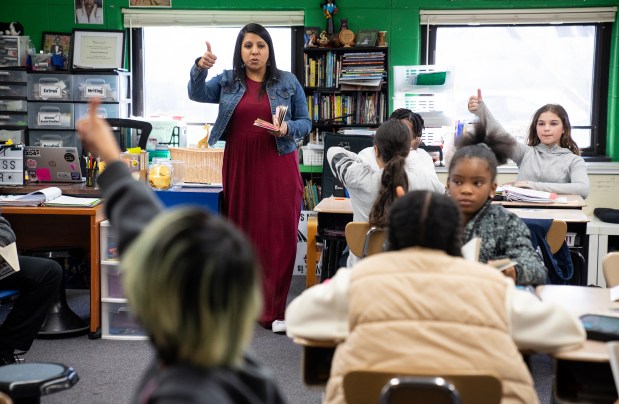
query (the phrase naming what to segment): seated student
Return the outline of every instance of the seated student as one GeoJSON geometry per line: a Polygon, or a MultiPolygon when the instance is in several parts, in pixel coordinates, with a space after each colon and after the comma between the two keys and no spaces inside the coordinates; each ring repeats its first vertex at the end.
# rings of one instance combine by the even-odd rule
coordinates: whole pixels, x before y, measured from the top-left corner
{"type": "MultiPolygon", "coordinates": [[[[526,145],[520,142],[516,142],[516,146],[510,156],[518,166],[519,170],[515,186],[562,194],[577,194],[585,198],[589,195],[589,180],[585,162],[580,155],[580,151],[577,145],[571,137],[571,127],[568,115],[564,108],[557,104],[547,104],[537,110],[534,115],[530,125],[526,145]]],[[[503,135],[509,135],[501,125],[492,115],[482,99],[481,89],[476,96],[471,96],[468,103],[468,109],[484,123],[488,129],[503,135]]]]}
{"type": "MultiPolygon", "coordinates": [[[[369,222],[371,226],[384,227],[386,222],[386,214],[391,204],[396,199],[395,190],[396,186],[402,186],[405,190],[415,186],[405,169],[405,160],[410,151],[411,135],[409,130],[403,123],[396,119],[389,119],[378,128],[374,138],[374,147],[375,159],[380,170],[374,171],[367,162],[362,160],[357,154],[336,146],[330,147],[327,151],[327,161],[335,177],[340,180],[349,193],[353,212],[353,221],[369,222]]],[[[347,263],[348,267],[352,266],[359,258],[350,252],[347,263]]]]}
{"type": "MultiPolygon", "coordinates": [[[[19,290],[19,295],[7,317],[0,326],[0,366],[17,363],[16,351],[21,355],[29,350],[36,336],[44,322],[48,311],[60,287],[65,287],[61,284],[63,268],[56,261],[49,259],[26,256],[18,256],[20,270],[0,280],[0,290],[19,290]]],[[[9,223],[5,218],[0,216],[0,247],[4,247],[16,241],[16,237],[9,223]]]]}
{"type": "Polygon", "coordinates": [[[245,353],[255,323],[260,313],[261,303],[259,268],[251,244],[244,235],[226,220],[201,209],[188,207],[163,212],[153,193],[143,184],[133,179],[126,165],[119,161],[120,150],[108,124],[96,115],[99,102],[91,102],[88,118],[78,122],[77,129],[86,148],[102,158],[108,165],[97,179],[106,201],[105,210],[119,239],[119,251],[122,257],[123,283],[130,307],[149,336],[156,351],[156,359],[145,375],[133,403],[280,403],[284,401],[270,374],[245,353]]]}
{"type": "Polygon", "coordinates": [[[398,199],[390,210],[388,232],[389,251],[367,257],[351,269],[340,269],[330,281],[307,289],[289,305],[286,312],[288,336],[315,339],[334,339],[342,341],[336,349],[326,390],[326,403],[344,403],[343,376],[351,370],[391,371],[421,375],[462,374],[493,374],[502,381],[503,403],[538,403],[532,379],[518,349],[549,352],[565,348],[575,348],[584,342],[585,332],[577,319],[560,307],[540,300],[531,293],[516,288],[511,280],[484,264],[466,261],[460,257],[460,212],[455,203],[447,196],[426,191],[413,191],[398,199]]]}
{"type": "Polygon", "coordinates": [[[456,151],[450,160],[447,183],[447,190],[452,199],[459,205],[462,213],[464,229],[463,234],[463,244],[475,237],[481,237],[479,261],[490,263],[494,260],[508,258],[518,263],[516,266],[503,270],[504,275],[511,277],[519,285],[537,285],[547,283],[547,270],[539,254],[532,248],[530,231],[520,218],[500,205],[491,203],[497,187],[496,178],[498,164],[504,164],[516,141],[510,137],[501,136],[495,132],[488,132],[483,123],[479,122],[475,124],[474,134],[463,135],[460,139],[456,151]]]}
{"type": "MultiPolygon", "coordinates": [[[[422,141],[422,132],[425,127],[423,118],[409,109],[401,108],[396,110],[391,114],[390,118],[398,119],[408,127],[411,132],[412,137],[410,153],[406,159],[406,169],[412,183],[414,184],[413,189],[420,190],[430,190],[442,193],[445,191],[445,187],[438,178],[432,157],[424,150],[420,148],[422,141]]],[[[369,147],[364,149],[359,153],[359,157],[370,164],[374,170],[379,170],[375,155],[373,148],[369,147]]]]}

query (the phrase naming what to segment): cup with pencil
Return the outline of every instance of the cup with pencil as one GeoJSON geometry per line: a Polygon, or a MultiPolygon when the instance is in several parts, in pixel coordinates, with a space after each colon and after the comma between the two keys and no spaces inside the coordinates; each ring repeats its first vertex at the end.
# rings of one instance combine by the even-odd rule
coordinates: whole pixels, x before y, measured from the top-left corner
{"type": "Polygon", "coordinates": [[[99,158],[94,158],[89,152],[86,158],[86,170],[87,168],[86,185],[88,187],[95,187],[98,174],[99,170],[99,158]]]}

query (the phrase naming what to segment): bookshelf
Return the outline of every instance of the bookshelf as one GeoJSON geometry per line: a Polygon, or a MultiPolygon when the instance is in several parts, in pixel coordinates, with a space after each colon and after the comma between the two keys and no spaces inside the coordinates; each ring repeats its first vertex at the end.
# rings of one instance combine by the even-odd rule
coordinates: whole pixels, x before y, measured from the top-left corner
{"type": "MultiPolygon", "coordinates": [[[[322,144],[325,133],[335,133],[346,128],[376,128],[388,118],[388,47],[349,47],[333,48],[305,47],[303,53],[303,65],[302,84],[306,95],[309,113],[312,123],[312,130],[307,141],[309,143],[322,144]]],[[[301,171],[314,185],[319,184],[323,166],[302,166],[301,171]]],[[[310,181],[305,180],[307,186],[310,181]]],[[[320,199],[320,188],[318,194],[320,199]]]]}

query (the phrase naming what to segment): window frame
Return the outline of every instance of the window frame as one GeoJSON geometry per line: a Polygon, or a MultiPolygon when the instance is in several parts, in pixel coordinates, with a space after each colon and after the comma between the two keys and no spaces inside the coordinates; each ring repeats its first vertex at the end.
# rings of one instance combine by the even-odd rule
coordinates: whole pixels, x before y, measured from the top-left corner
{"type": "MultiPolygon", "coordinates": [[[[606,153],[607,141],[607,127],[609,80],[612,32],[612,23],[606,22],[600,23],[580,23],[560,24],[568,26],[580,26],[587,25],[594,26],[596,30],[595,39],[594,62],[592,86],[592,105],[590,126],[578,126],[578,128],[591,129],[591,147],[581,148],[581,156],[588,161],[611,161],[606,153]]],[[[435,54],[437,35],[437,29],[445,27],[455,27],[464,28],[473,26],[466,24],[427,24],[421,21],[420,29],[421,37],[421,64],[435,65],[435,54]]],[[[502,27],[508,27],[541,26],[550,24],[486,24],[482,23],[474,25],[475,27],[487,25],[502,27]]]]}

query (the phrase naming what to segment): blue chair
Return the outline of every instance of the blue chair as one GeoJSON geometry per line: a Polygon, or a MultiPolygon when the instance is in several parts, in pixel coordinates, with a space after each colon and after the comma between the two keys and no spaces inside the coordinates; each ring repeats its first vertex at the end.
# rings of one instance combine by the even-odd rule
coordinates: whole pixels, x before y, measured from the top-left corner
{"type": "Polygon", "coordinates": [[[40,403],[40,397],[46,395],[70,388],[79,381],[79,377],[74,369],[61,364],[51,363],[29,363],[27,364],[13,364],[0,367],[0,391],[6,394],[13,400],[14,404],[36,404],[40,403]]]}

